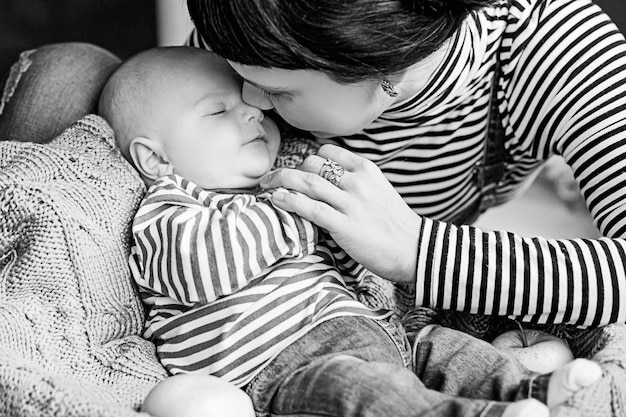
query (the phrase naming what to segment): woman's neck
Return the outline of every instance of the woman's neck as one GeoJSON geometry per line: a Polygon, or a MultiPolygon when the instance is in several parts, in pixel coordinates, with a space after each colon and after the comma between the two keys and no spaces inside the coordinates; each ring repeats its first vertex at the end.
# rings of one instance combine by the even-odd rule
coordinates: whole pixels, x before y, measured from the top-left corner
{"type": "Polygon", "coordinates": [[[457,33],[449,39],[437,50],[427,57],[406,69],[396,86],[396,88],[400,93],[396,101],[398,103],[408,98],[413,97],[418,94],[429,84],[432,79],[439,71],[444,62],[446,62],[448,54],[452,53],[452,45],[462,37],[469,28],[466,21],[461,27],[457,33]]]}

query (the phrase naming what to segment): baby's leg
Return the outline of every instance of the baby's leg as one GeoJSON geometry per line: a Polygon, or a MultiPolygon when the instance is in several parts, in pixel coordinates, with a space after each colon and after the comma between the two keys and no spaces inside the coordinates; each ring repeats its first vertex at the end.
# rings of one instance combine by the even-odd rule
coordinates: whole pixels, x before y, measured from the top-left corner
{"type": "Polygon", "coordinates": [[[318,359],[288,375],[275,389],[262,395],[270,397],[267,410],[261,410],[273,415],[341,416],[346,417],[379,417],[384,416],[407,417],[545,417],[549,414],[521,414],[511,403],[490,401],[486,399],[472,399],[453,396],[427,389],[412,371],[398,364],[382,362],[370,362],[347,355],[318,359]]]}
{"type": "Polygon", "coordinates": [[[602,371],[597,363],[584,359],[577,359],[559,368],[550,374],[538,376],[525,368],[513,357],[495,348],[490,344],[472,337],[464,333],[438,326],[428,326],[418,337],[414,351],[415,371],[427,387],[453,395],[513,402],[502,416],[541,416],[549,410],[542,402],[551,408],[563,403],[578,391],[594,383],[601,377],[602,371]],[[532,397],[540,400],[528,399],[529,393],[532,397]]]}
{"type": "Polygon", "coordinates": [[[416,338],[413,354],[415,372],[428,388],[456,396],[512,402],[528,398],[526,389],[520,384],[538,374],[531,372],[512,356],[496,348],[490,344],[460,331],[432,324],[423,329],[416,338]]]}
{"type": "Polygon", "coordinates": [[[250,399],[244,392],[233,385],[217,377],[197,374],[180,374],[166,379],[153,388],[142,404],[141,411],[146,412],[155,417],[254,417],[255,413],[250,399]]]}

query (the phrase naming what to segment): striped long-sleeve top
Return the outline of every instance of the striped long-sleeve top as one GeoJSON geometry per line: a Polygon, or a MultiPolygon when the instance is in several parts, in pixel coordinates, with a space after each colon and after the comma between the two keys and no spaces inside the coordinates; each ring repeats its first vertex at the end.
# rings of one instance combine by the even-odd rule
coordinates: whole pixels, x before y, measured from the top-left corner
{"type": "Polygon", "coordinates": [[[272,205],[265,194],[228,194],[205,190],[177,175],[170,175],[155,182],[148,191],[135,217],[132,228],[134,239],[131,268],[148,312],[145,337],[155,342],[161,363],[172,373],[201,372],[219,376],[242,387],[285,347],[304,335],[317,324],[334,317],[356,315],[382,319],[387,312],[370,310],[358,301],[351,287],[359,282],[367,271],[351,259],[311,223],[272,205]]]}
{"type": "MultiPolygon", "coordinates": [[[[507,315],[531,322],[561,322],[584,326],[626,321],[626,133],[626,45],[624,37],[601,9],[587,0],[512,0],[471,14],[447,47],[446,57],[424,88],[412,97],[406,97],[384,113],[360,134],[331,141],[375,162],[405,200],[423,218],[417,266],[416,304],[475,313],[507,315]],[[458,227],[448,222],[480,198],[475,168],[483,159],[488,105],[496,58],[501,59],[501,74],[497,81],[497,102],[506,133],[504,146],[507,154],[503,179],[496,185],[497,202],[505,202],[525,189],[537,168],[552,155],[561,155],[572,170],[602,239],[561,239],[527,238],[502,231],[487,232],[470,226],[458,227]]],[[[191,34],[191,45],[204,46],[197,34],[191,34]]]]}

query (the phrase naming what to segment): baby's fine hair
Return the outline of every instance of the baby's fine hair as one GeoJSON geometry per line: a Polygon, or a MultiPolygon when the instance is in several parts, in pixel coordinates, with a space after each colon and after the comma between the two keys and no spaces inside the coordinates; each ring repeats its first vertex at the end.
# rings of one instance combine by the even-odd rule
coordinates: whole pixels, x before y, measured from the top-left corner
{"type": "Polygon", "coordinates": [[[153,95],[159,91],[159,83],[166,82],[168,77],[172,77],[175,68],[184,67],[185,60],[194,58],[194,54],[207,53],[211,52],[194,48],[180,46],[178,47],[159,47],[146,50],[138,53],[121,64],[113,73],[105,85],[101,94],[98,107],[98,113],[110,124],[114,131],[117,144],[125,157],[129,160],[128,150],[129,142],[141,128],[141,123],[151,122],[150,108],[151,100],[149,96],[153,95]]]}
{"type": "Polygon", "coordinates": [[[338,82],[351,83],[372,79],[379,79],[399,73],[433,53],[457,32],[468,14],[475,10],[502,0],[245,0],[187,0],[188,8],[192,19],[202,38],[212,50],[228,59],[242,64],[265,67],[274,67],[291,70],[306,69],[321,71],[338,82]]]}

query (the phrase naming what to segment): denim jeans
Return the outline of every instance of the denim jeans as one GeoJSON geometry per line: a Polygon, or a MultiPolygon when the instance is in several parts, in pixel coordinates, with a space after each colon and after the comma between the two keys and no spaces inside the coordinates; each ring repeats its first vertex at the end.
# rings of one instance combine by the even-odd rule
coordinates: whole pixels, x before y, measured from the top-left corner
{"type": "Polygon", "coordinates": [[[120,59],[109,52],[94,45],[82,43],[62,43],[48,45],[32,50],[23,52],[8,74],[0,96],[0,140],[12,140],[44,143],[49,141],[82,116],[96,111],[100,93],[108,77],[120,63],[120,59]]]}
{"type": "MultiPolygon", "coordinates": [[[[393,323],[378,322],[358,317],[342,317],[322,323],[275,358],[246,388],[255,405],[258,415],[358,416],[368,417],[405,416],[499,416],[508,402],[532,396],[541,399],[545,396],[546,378],[529,375],[519,364],[487,344],[462,333],[436,326],[430,326],[421,333],[413,350],[408,349],[402,329],[393,323]]],[[[121,61],[109,52],[96,46],[82,43],[64,43],[49,45],[23,53],[6,78],[6,83],[0,95],[0,139],[46,143],[85,114],[96,112],[98,99],[105,82],[121,61]]]]}
{"type": "Polygon", "coordinates": [[[547,385],[547,377],[536,378],[516,361],[497,350],[487,343],[455,330],[433,325],[427,327],[419,334],[414,351],[414,363],[407,363],[403,354],[403,332],[399,326],[358,317],[341,317],[324,322],[286,349],[252,380],[245,388],[252,400],[258,416],[302,416],[381,417],[426,416],[449,417],[454,416],[475,417],[500,416],[509,402],[531,397],[543,398],[547,385]]]}

